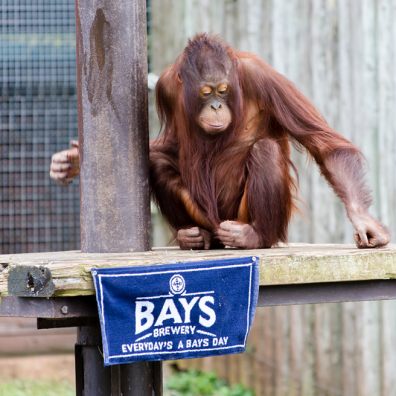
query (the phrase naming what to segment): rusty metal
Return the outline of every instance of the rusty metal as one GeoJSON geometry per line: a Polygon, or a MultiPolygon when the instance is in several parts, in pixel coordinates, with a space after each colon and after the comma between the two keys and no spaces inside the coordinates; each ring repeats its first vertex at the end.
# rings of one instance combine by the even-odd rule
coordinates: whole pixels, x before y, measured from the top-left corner
{"type": "Polygon", "coordinates": [[[90,325],[89,327],[78,327],[77,343],[75,347],[75,359],[76,363],[75,367],[76,371],[76,396],[111,396],[111,371],[110,367],[104,367],[101,349],[101,339],[99,327],[94,331],[90,325]]]}
{"type": "Polygon", "coordinates": [[[41,266],[17,266],[10,270],[8,280],[8,292],[12,295],[23,297],[52,297],[55,289],[50,270],[48,268],[41,266]]]}
{"type": "Polygon", "coordinates": [[[36,318],[59,319],[88,318],[97,318],[97,305],[94,297],[90,296],[84,297],[61,297],[51,298],[23,297],[10,296],[6,297],[2,297],[0,305],[0,317],[31,317],[36,318]],[[63,313],[61,309],[65,306],[69,307],[67,314],[63,313]]]}
{"type": "Polygon", "coordinates": [[[37,329],[41,329],[64,328],[72,327],[91,326],[99,326],[99,317],[68,317],[60,319],[58,318],[54,319],[46,318],[42,318],[38,317],[37,320],[37,329]]]}

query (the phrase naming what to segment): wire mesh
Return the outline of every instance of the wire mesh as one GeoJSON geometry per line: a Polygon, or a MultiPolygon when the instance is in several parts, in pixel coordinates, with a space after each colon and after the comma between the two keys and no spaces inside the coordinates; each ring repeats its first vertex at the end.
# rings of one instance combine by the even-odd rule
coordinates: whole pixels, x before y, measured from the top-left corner
{"type": "Polygon", "coordinates": [[[60,187],[50,180],[48,171],[52,153],[68,147],[70,139],[77,137],[77,113],[75,79],[75,47],[74,0],[1,0],[0,5],[0,164],[0,253],[9,253],[75,249],[79,247],[79,206],[78,181],[67,188],[60,187]]]}

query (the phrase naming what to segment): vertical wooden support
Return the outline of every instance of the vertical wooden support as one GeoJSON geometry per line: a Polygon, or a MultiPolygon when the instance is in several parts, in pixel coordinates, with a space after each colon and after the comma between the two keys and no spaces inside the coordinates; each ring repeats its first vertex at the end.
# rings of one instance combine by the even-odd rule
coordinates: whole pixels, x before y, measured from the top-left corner
{"type": "Polygon", "coordinates": [[[117,252],[140,251],[149,249],[150,217],[148,173],[148,129],[146,11],[145,0],[96,0],[77,0],[77,46],[78,68],[79,120],[80,156],[81,170],[81,240],[82,250],[86,252],[117,252]]]}
{"type": "MultiPolygon", "coordinates": [[[[145,0],[76,0],[77,65],[79,130],[81,174],[81,247],[83,252],[122,252],[148,250],[150,242],[150,217],[148,171],[148,133],[146,7],[145,0]]],[[[138,396],[162,395],[161,364],[145,363],[130,364],[111,369],[111,389],[109,395],[138,396]]],[[[107,380],[96,374],[97,387],[107,388],[107,380]]],[[[84,396],[98,395],[94,390],[84,389],[84,396]]],[[[94,362],[88,366],[93,370],[99,370],[94,362]]]]}

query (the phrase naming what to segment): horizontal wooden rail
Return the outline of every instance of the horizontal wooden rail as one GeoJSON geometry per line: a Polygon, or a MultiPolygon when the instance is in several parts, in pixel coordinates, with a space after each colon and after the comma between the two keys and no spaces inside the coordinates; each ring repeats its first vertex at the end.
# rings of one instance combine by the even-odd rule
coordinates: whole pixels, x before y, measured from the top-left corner
{"type": "Polygon", "coordinates": [[[277,248],[254,250],[237,250],[231,249],[204,251],[182,251],[176,248],[156,249],[149,252],[133,253],[109,253],[94,254],[75,251],[8,255],[0,255],[0,296],[47,297],[63,297],[93,295],[94,291],[90,271],[91,267],[112,267],[156,264],[255,255],[260,258],[260,286],[267,287],[282,285],[302,285],[324,283],[355,282],[396,279],[396,245],[374,250],[359,250],[350,245],[323,245],[294,244],[277,248]]]}

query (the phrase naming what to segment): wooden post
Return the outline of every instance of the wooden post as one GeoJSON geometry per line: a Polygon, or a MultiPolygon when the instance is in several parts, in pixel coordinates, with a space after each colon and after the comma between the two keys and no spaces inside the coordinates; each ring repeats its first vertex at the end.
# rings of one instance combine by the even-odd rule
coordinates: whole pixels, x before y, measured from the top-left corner
{"type": "Polygon", "coordinates": [[[146,11],[144,0],[122,0],[114,1],[77,0],[77,46],[79,113],[79,128],[81,175],[81,243],[83,252],[118,252],[149,250],[150,220],[148,173],[148,123],[147,78],[146,11]]]}
{"type": "MultiPolygon", "coordinates": [[[[150,215],[148,173],[148,129],[146,7],[145,0],[76,0],[77,68],[81,178],[81,247],[83,252],[123,252],[148,250],[150,243],[150,215]]],[[[121,365],[119,370],[111,370],[111,395],[140,396],[162,395],[161,365],[148,363],[121,365]]],[[[107,382],[104,378],[107,374],[96,375],[98,383],[90,389],[84,389],[84,396],[96,394],[98,387],[106,387],[107,382]]],[[[98,364],[89,364],[90,368],[98,369],[98,364]]],[[[102,359],[98,356],[91,359],[102,359]]]]}

